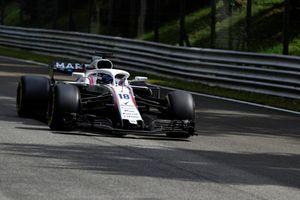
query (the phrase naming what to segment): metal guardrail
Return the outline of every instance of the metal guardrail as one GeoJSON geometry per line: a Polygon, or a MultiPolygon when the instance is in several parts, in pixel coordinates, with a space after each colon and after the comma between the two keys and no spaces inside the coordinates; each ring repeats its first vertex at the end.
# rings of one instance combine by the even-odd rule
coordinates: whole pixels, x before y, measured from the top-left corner
{"type": "Polygon", "coordinates": [[[240,90],[298,99],[300,99],[300,57],[292,56],[271,55],[220,50],[180,47],[161,44],[107,36],[75,32],[70,32],[28,28],[0,26],[0,45],[15,47],[48,54],[88,61],[96,51],[106,51],[113,52],[117,58],[113,62],[122,68],[154,74],[158,74],[169,77],[193,81],[197,84],[199,82],[211,85],[240,90]]]}

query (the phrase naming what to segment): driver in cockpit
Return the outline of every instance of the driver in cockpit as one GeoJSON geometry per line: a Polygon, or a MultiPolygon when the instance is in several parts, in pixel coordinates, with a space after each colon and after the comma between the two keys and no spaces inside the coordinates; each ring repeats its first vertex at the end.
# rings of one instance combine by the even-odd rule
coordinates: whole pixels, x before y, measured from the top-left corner
{"type": "Polygon", "coordinates": [[[101,74],[97,73],[99,74],[93,73],[95,74],[90,74],[88,78],[89,80],[90,85],[103,84],[111,84],[113,83],[113,79],[110,75],[106,74],[101,74]]]}

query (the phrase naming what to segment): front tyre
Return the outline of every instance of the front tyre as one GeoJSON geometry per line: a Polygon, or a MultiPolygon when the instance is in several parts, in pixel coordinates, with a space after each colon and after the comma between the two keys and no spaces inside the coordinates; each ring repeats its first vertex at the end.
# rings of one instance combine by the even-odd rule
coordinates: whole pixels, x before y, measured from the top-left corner
{"type": "Polygon", "coordinates": [[[190,93],[178,91],[176,91],[168,94],[166,98],[168,105],[168,110],[169,116],[171,119],[178,120],[194,120],[195,118],[195,104],[192,96],[190,93]]]}
{"type": "Polygon", "coordinates": [[[55,85],[49,99],[48,114],[48,126],[49,126],[51,130],[72,130],[74,126],[73,119],[74,114],[79,113],[80,105],[80,94],[79,90],[76,86],[67,84],[57,84],[59,85],[55,85]]]}
{"type": "Polygon", "coordinates": [[[169,137],[183,138],[187,138],[194,134],[195,128],[194,129],[195,123],[194,125],[195,115],[195,104],[192,96],[190,93],[179,91],[175,91],[170,93],[166,96],[166,99],[168,107],[167,112],[168,118],[169,118],[174,121],[180,121],[185,124],[182,132],[174,131],[175,132],[170,131],[165,134],[169,137]]]}

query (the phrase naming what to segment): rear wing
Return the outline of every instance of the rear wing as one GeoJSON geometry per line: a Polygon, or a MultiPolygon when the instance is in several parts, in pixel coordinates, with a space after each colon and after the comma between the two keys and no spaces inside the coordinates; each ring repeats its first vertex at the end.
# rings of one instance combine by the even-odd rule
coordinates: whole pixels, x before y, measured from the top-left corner
{"type": "Polygon", "coordinates": [[[95,69],[89,65],[91,64],[78,63],[74,63],[56,62],[52,63],[54,64],[49,65],[49,76],[50,76],[52,80],[54,76],[55,71],[56,72],[67,74],[71,74],[70,75],[74,72],[84,72],[89,69],[95,69]]]}

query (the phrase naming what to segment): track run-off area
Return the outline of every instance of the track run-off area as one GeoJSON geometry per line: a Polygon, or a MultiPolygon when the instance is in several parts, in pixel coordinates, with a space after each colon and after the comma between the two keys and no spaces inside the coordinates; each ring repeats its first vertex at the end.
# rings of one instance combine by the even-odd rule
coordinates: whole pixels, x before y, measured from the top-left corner
{"type": "Polygon", "coordinates": [[[7,58],[0,56],[0,200],[16,199],[25,200],[58,199],[139,199],[143,200],[156,199],[199,199],[220,200],[269,199],[296,200],[300,199],[300,115],[286,112],[209,97],[194,95],[196,103],[196,122],[198,136],[194,136],[187,139],[176,139],[168,138],[164,135],[131,134],[121,137],[92,130],[75,130],[71,132],[52,132],[45,123],[34,119],[19,118],[16,113],[15,99],[17,84],[21,75],[26,74],[47,74],[47,67],[35,63],[7,58]]]}

